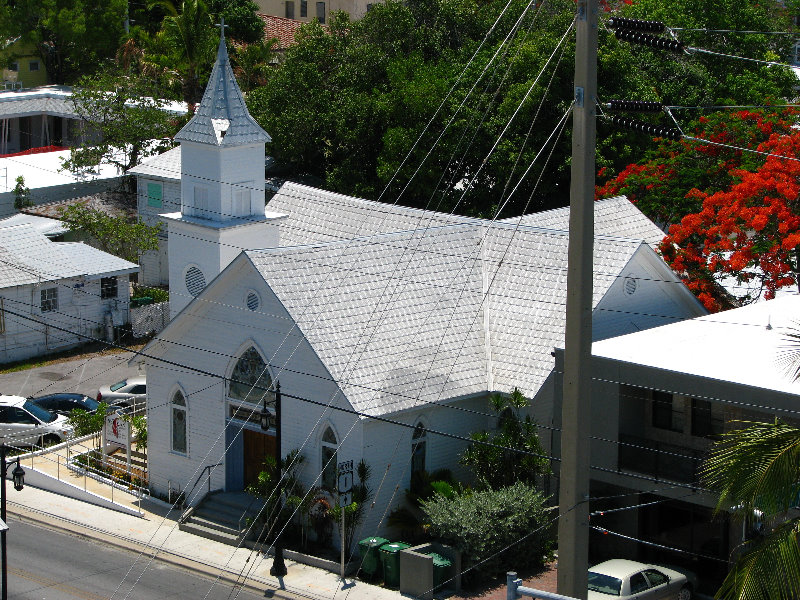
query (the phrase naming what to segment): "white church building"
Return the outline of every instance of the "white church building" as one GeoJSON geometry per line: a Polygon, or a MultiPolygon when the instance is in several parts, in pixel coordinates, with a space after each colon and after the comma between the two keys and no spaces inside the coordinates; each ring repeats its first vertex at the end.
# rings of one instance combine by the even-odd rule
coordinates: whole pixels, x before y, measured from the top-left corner
{"type": "MultiPolygon", "coordinates": [[[[249,115],[221,42],[212,75],[197,113],[180,133],[181,212],[169,214],[169,266],[172,321],[134,360],[146,365],[148,384],[148,454],[151,489],[165,496],[168,489],[241,491],[259,472],[265,454],[275,452],[275,430],[261,431],[259,417],[265,392],[279,381],[283,395],[281,456],[297,448],[306,457],[300,475],[305,485],[332,485],[336,461],[366,461],[371,467],[374,499],[354,540],[384,531],[387,513],[401,504],[413,470],[449,468],[462,479],[470,476],[457,462],[465,442],[452,437],[494,427],[487,404],[488,394],[519,388],[531,401],[533,414],[541,425],[553,424],[554,348],[563,345],[567,270],[567,209],[561,209],[501,222],[468,218],[363,200],[286,182],[264,210],[264,144],[270,138],[249,115]]],[[[594,337],[603,339],[705,314],[702,307],[652,248],[664,235],[623,197],[596,203],[594,262],[594,337]]],[[[557,442],[542,428],[543,447],[557,453],[557,442]]]]}

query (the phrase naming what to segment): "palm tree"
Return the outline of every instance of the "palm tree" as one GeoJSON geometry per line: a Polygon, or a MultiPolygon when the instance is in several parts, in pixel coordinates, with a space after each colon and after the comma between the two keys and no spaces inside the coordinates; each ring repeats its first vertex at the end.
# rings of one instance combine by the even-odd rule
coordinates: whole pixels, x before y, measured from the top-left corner
{"type": "Polygon", "coordinates": [[[773,525],[764,532],[742,543],[736,562],[716,594],[717,598],[728,600],[787,600],[800,598],[800,518],[788,519],[789,510],[798,505],[798,495],[800,491],[800,429],[777,420],[773,423],[743,422],[744,428],[727,432],[714,445],[701,473],[707,486],[720,494],[716,512],[728,510],[737,518],[746,519],[759,510],[764,523],[773,525]]]}
{"type": "Polygon", "coordinates": [[[179,6],[170,0],[154,0],[149,3],[150,7],[158,5],[164,9],[167,14],[162,23],[162,27],[153,40],[153,48],[157,56],[156,60],[180,83],[182,99],[189,105],[191,113],[202,97],[205,81],[214,62],[214,54],[218,40],[207,5],[203,0],[184,0],[179,6]]]}

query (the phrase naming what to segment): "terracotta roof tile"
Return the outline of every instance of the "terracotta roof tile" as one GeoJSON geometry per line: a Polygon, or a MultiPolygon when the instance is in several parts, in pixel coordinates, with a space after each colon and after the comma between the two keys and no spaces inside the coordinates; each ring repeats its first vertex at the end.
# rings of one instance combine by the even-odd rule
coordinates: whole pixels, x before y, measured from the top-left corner
{"type": "Polygon", "coordinates": [[[263,14],[258,13],[258,15],[264,22],[265,40],[276,38],[278,42],[277,50],[284,50],[292,45],[296,44],[295,35],[300,26],[304,24],[303,22],[291,19],[263,14]]]}

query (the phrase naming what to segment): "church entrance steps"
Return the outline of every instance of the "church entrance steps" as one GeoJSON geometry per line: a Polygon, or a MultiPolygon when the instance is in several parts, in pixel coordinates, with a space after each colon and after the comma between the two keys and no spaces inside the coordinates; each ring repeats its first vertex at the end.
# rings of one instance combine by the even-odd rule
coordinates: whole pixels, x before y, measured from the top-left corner
{"type": "Polygon", "coordinates": [[[199,504],[188,511],[179,523],[179,529],[210,539],[236,546],[240,545],[243,539],[248,533],[251,523],[258,517],[263,505],[263,501],[245,492],[223,492],[219,491],[208,493],[199,504]]]}

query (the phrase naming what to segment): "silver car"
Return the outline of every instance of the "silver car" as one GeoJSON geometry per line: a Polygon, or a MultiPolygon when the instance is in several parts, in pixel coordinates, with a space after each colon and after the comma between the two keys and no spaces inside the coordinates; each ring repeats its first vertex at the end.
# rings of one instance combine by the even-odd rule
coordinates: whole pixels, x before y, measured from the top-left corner
{"type": "Polygon", "coordinates": [[[623,559],[612,559],[591,567],[588,573],[588,600],[609,600],[609,595],[626,600],[692,600],[694,589],[694,584],[687,575],[670,568],[623,559]]]}
{"type": "Polygon", "coordinates": [[[136,376],[138,377],[130,377],[114,384],[100,387],[96,399],[99,402],[104,402],[110,405],[128,408],[132,406],[136,412],[144,410],[146,399],[146,377],[136,376]]]}

